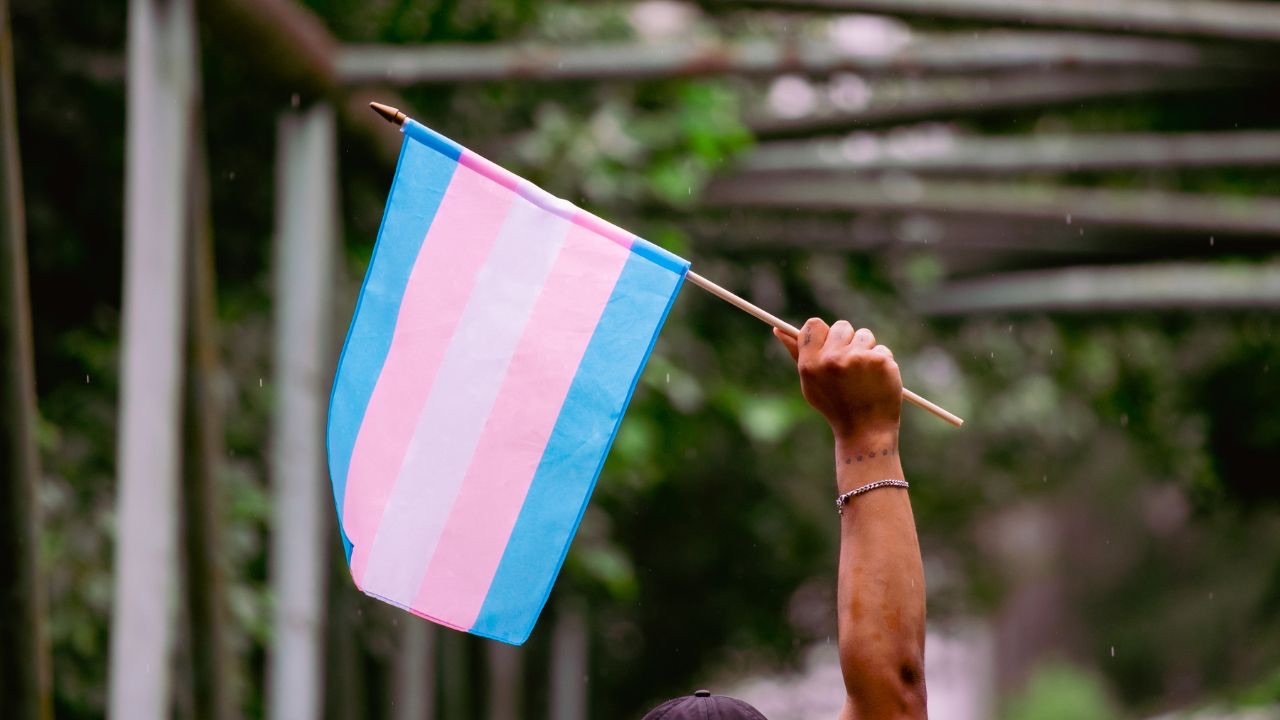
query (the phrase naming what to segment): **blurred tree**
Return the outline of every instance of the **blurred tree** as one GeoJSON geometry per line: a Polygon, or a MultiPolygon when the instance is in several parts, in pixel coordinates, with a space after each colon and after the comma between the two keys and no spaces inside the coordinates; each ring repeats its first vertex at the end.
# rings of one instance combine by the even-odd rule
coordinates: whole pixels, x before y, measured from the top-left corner
{"type": "Polygon", "coordinates": [[[197,125],[190,148],[189,251],[187,259],[188,288],[187,307],[187,375],[185,380],[182,509],[183,572],[191,662],[189,671],[195,720],[227,720],[238,715],[234,672],[229,647],[226,572],[223,566],[224,506],[220,481],[224,471],[225,437],[223,405],[218,386],[222,370],[219,359],[215,278],[213,263],[213,223],[209,203],[209,171],[202,124],[197,125]]]}
{"type": "Polygon", "coordinates": [[[0,628],[0,694],[7,698],[14,717],[26,720],[50,717],[51,693],[48,647],[44,631],[44,586],[38,567],[40,513],[36,495],[40,471],[36,442],[37,414],[35,399],[35,373],[31,331],[31,308],[28,288],[25,216],[14,73],[13,40],[7,0],[0,0],[0,203],[4,216],[0,223],[0,352],[5,358],[4,378],[0,380],[0,456],[5,459],[0,475],[0,505],[5,513],[0,519],[0,614],[7,619],[0,628]]]}

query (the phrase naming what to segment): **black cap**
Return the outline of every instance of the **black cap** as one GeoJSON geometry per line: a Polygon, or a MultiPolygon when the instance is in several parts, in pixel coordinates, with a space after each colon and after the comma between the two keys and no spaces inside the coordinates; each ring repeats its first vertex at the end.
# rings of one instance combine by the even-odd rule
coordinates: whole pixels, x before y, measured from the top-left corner
{"type": "Polygon", "coordinates": [[[744,701],[730,697],[713,695],[707,690],[697,690],[693,695],[672,699],[658,706],[645,715],[642,720],[767,720],[759,711],[744,701]]]}

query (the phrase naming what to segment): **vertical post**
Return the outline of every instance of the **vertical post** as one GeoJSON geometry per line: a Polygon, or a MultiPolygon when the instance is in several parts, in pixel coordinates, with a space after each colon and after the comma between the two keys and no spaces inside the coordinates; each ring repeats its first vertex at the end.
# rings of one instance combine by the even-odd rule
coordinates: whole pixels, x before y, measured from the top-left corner
{"type": "Polygon", "coordinates": [[[349,565],[341,543],[331,543],[326,550],[327,578],[326,628],[323,642],[325,651],[324,716],[325,720],[356,720],[368,714],[368,697],[365,667],[366,654],[361,634],[362,605],[368,600],[351,583],[349,565]]]}
{"type": "Polygon", "coordinates": [[[394,711],[395,720],[432,720],[434,715],[436,677],[434,657],[436,630],[429,622],[417,618],[405,617],[400,621],[406,624],[402,633],[396,672],[396,701],[394,711]]]}
{"type": "Polygon", "coordinates": [[[182,378],[181,364],[184,294],[185,169],[194,77],[195,32],[192,0],[130,0],[128,21],[127,146],[122,351],[115,582],[109,670],[109,716],[118,719],[159,720],[168,716],[176,558],[177,472],[182,378]]]}
{"type": "Polygon", "coordinates": [[[472,709],[474,692],[471,673],[470,650],[472,646],[471,636],[458,632],[439,633],[440,641],[441,683],[443,720],[470,720],[475,717],[472,709]]]}
{"type": "Polygon", "coordinates": [[[38,567],[38,506],[35,495],[40,470],[35,440],[36,413],[34,364],[27,270],[24,204],[18,136],[13,54],[8,0],[0,0],[0,209],[0,355],[8,359],[0,383],[0,499],[0,617],[7,619],[0,623],[0,697],[4,697],[6,715],[17,720],[38,720],[50,717],[50,681],[48,648],[43,637],[43,588],[38,567]]]}
{"type": "Polygon", "coordinates": [[[274,639],[269,668],[268,717],[274,720],[321,718],[321,687],[326,548],[333,538],[325,537],[324,506],[327,485],[323,454],[324,421],[330,348],[328,337],[332,258],[336,244],[336,131],[332,108],[321,103],[304,112],[286,114],[279,122],[277,172],[277,231],[274,267],[276,415],[273,430],[271,469],[274,488],[274,515],[271,550],[271,573],[275,596],[274,639]]]}
{"type": "Polygon", "coordinates": [[[522,686],[522,648],[498,642],[486,642],[486,647],[489,679],[488,688],[488,720],[518,720],[525,714],[521,712],[522,686]]]}
{"type": "Polygon", "coordinates": [[[225,609],[226,585],[221,556],[222,503],[218,477],[225,453],[223,409],[216,387],[219,370],[216,295],[208,164],[201,122],[193,122],[189,148],[190,157],[189,212],[190,253],[187,268],[190,285],[188,301],[188,367],[186,380],[182,504],[186,604],[190,645],[190,678],[194,720],[228,720],[236,715],[236,706],[228,643],[229,631],[225,609]]]}
{"type": "Polygon", "coordinates": [[[588,671],[588,633],[583,609],[578,602],[561,602],[553,630],[551,654],[551,677],[549,719],[554,720],[586,720],[588,707],[587,679],[588,671]]]}

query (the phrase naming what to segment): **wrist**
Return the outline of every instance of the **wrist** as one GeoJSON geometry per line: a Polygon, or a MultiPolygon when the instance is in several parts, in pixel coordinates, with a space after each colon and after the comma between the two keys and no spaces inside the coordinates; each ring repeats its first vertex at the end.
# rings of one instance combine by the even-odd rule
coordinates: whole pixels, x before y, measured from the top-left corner
{"type": "Polygon", "coordinates": [[[867,431],[837,435],[835,445],[836,483],[839,492],[843,493],[875,480],[892,479],[902,479],[903,473],[898,451],[898,434],[894,428],[884,428],[877,431],[867,431]]]}
{"type": "Polygon", "coordinates": [[[894,423],[877,426],[846,429],[833,428],[833,433],[837,449],[844,448],[869,450],[874,449],[878,450],[886,447],[897,448],[899,432],[898,424],[894,423]]]}

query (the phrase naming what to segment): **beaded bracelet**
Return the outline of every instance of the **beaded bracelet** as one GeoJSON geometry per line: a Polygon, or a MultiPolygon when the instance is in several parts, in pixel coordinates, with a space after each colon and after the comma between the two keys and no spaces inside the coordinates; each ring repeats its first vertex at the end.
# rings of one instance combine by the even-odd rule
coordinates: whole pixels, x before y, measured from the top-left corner
{"type": "Polygon", "coordinates": [[[909,484],[907,481],[898,479],[887,479],[874,482],[868,484],[842,494],[836,498],[836,505],[838,513],[842,515],[845,507],[854,496],[882,487],[896,487],[909,488],[909,484]]]}

